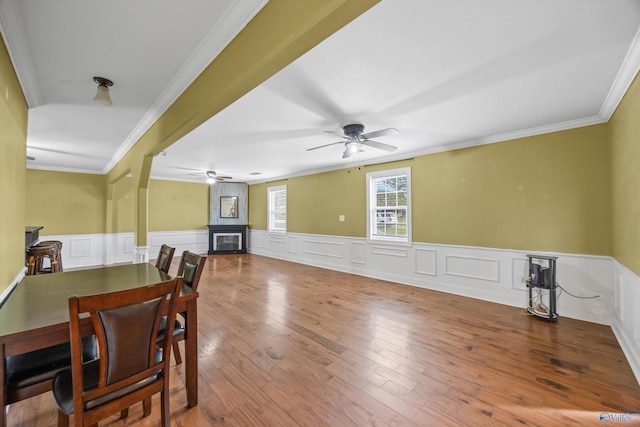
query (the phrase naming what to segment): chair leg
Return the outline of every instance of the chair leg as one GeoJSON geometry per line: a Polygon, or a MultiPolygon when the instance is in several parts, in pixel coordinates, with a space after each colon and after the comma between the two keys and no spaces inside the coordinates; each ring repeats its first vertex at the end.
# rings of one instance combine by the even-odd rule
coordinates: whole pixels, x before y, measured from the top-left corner
{"type": "Polygon", "coordinates": [[[60,272],[60,269],[58,264],[57,257],[54,255],[52,255],[50,259],[51,265],[51,273],[60,272]]]}
{"type": "Polygon", "coordinates": [[[29,256],[28,263],[28,268],[27,275],[34,275],[36,270],[35,259],[35,257],[33,256],[29,256]]]}
{"type": "Polygon", "coordinates": [[[121,413],[120,418],[123,419],[128,417],[129,408],[127,408],[121,411],[121,413]]]}
{"type": "Polygon", "coordinates": [[[58,427],[68,427],[69,425],[69,416],[61,411],[58,411],[58,427]]]}
{"type": "Polygon", "coordinates": [[[182,364],[182,360],[178,343],[178,341],[173,341],[172,345],[173,349],[174,356],[176,363],[176,365],[178,365],[182,364]]]}
{"type": "Polygon", "coordinates": [[[170,421],[169,398],[169,390],[164,388],[161,392],[161,423],[163,427],[170,427],[170,421]]]}
{"type": "Polygon", "coordinates": [[[142,403],[143,403],[143,417],[146,417],[150,415],[152,410],[152,406],[151,397],[147,397],[149,398],[144,399],[142,403]]]}

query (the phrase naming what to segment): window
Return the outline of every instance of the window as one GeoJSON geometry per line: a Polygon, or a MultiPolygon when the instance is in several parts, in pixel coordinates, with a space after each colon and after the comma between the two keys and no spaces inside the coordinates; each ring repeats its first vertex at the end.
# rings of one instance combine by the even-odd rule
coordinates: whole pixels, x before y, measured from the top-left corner
{"type": "Polygon", "coordinates": [[[268,232],[277,232],[284,233],[287,229],[287,190],[286,186],[277,186],[267,188],[268,194],[268,232]]]}
{"type": "Polygon", "coordinates": [[[371,173],[367,173],[367,226],[368,232],[367,237],[372,240],[411,243],[410,198],[411,193],[410,178],[411,168],[398,169],[371,173]]]}

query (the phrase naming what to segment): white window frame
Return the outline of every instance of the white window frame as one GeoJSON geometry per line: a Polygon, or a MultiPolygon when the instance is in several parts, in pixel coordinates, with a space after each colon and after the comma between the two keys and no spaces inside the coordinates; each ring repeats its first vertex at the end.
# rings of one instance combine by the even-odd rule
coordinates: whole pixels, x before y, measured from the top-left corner
{"type": "Polygon", "coordinates": [[[268,225],[268,233],[276,233],[283,234],[287,232],[287,185],[282,185],[280,186],[268,187],[267,189],[268,207],[267,205],[268,225]],[[277,193],[281,193],[284,192],[285,202],[285,213],[284,228],[280,227],[276,227],[276,212],[274,204],[275,197],[277,193]]]}
{"type": "Polygon", "coordinates": [[[367,240],[374,242],[385,242],[410,245],[412,241],[411,224],[411,167],[375,172],[366,173],[366,192],[367,196],[366,200],[367,212],[367,240]],[[396,176],[406,176],[407,182],[407,186],[406,225],[406,236],[388,236],[377,234],[376,217],[377,213],[376,204],[376,179],[395,177],[396,176]]]}

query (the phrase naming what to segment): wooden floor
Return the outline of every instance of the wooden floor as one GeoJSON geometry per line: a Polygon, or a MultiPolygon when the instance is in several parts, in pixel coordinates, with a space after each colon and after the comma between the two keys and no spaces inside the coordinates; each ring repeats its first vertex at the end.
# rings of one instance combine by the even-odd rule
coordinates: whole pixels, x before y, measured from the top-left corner
{"type": "MultiPolygon", "coordinates": [[[[631,417],[630,422],[612,420],[608,425],[640,425],[640,400],[640,387],[610,328],[561,317],[555,325],[528,316],[525,310],[252,255],[210,255],[199,288],[199,406],[186,408],[183,365],[171,369],[171,420],[173,426],[446,426],[536,425],[540,426],[601,425],[600,416],[631,417]]],[[[56,426],[56,408],[49,393],[10,406],[7,424],[15,426],[56,426]]],[[[151,417],[142,418],[141,404],[132,409],[126,421],[114,416],[100,425],[159,425],[159,401],[155,398],[151,417]]]]}

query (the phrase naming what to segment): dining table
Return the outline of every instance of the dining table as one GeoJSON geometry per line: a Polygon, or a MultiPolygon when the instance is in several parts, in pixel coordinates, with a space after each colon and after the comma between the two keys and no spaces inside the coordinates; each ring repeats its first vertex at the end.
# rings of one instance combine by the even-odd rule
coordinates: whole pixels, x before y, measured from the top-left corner
{"type": "MultiPolygon", "coordinates": [[[[147,286],[172,279],[169,275],[148,263],[138,263],[103,267],[90,269],[26,276],[18,283],[0,308],[0,358],[4,362],[0,364],[0,384],[5,384],[5,358],[70,341],[68,300],[70,296],[80,296],[100,294],[147,286]]],[[[186,312],[189,319],[186,323],[185,338],[185,383],[188,407],[196,406],[198,402],[197,327],[197,305],[198,293],[184,284],[177,301],[177,312],[186,312]]],[[[6,408],[6,385],[0,388],[0,399],[6,408]]],[[[0,427],[6,426],[6,410],[0,418],[0,427]]]]}

